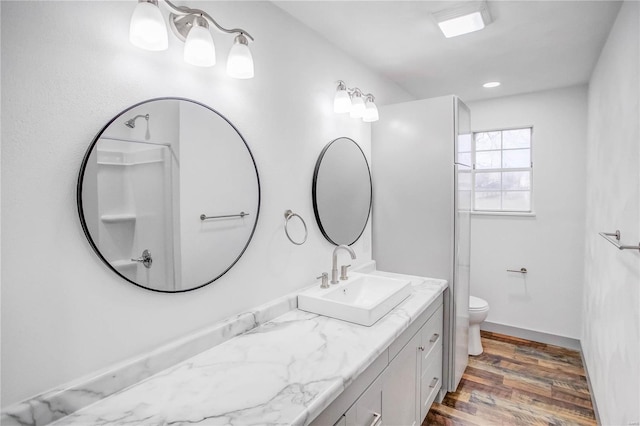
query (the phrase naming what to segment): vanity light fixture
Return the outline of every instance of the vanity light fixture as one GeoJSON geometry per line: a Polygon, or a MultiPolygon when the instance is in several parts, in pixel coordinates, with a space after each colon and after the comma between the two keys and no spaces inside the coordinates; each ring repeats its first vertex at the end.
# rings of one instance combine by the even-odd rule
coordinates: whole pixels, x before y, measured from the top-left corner
{"type": "Polygon", "coordinates": [[[153,1],[145,1],[139,2],[135,9],[131,18],[129,36],[130,41],[133,45],[142,49],[153,51],[160,51],[168,49],[168,36],[166,27],[161,13],[157,5],[157,0],[153,1]]]}
{"type": "Polygon", "coordinates": [[[374,102],[374,95],[370,94],[365,95],[366,100],[365,105],[365,110],[362,117],[364,122],[371,122],[378,121],[379,117],[378,110],[374,102]]]}
{"type": "Polygon", "coordinates": [[[349,112],[351,118],[362,118],[366,109],[365,103],[362,94],[362,92],[356,87],[351,96],[351,108],[349,112]]]}
{"type": "Polygon", "coordinates": [[[242,33],[235,37],[234,43],[230,51],[227,63],[227,74],[234,78],[243,79],[254,78],[254,69],[252,56],[248,46],[248,41],[244,34],[242,33]]]}
{"type": "Polygon", "coordinates": [[[334,113],[348,113],[351,109],[351,98],[347,90],[347,86],[343,81],[339,80],[338,83],[338,87],[334,99],[334,113]]]}
{"type": "Polygon", "coordinates": [[[378,110],[374,102],[375,98],[372,94],[365,94],[358,88],[347,88],[345,81],[339,80],[334,99],[334,113],[349,113],[350,117],[355,118],[362,118],[364,122],[371,122],[379,120],[378,110]]]}
{"type": "Polygon", "coordinates": [[[492,21],[486,1],[468,1],[457,3],[452,6],[433,13],[433,15],[440,29],[447,39],[453,37],[477,31],[483,29],[492,21]]]}
{"type": "Polygon", "coordinates": [[[212,36],[209,30],[209,26],[205,18],[201,16],[194,19],[192,28],[189,31],[185,40],[184,51],[184,61],[195,66],[206,67],[210,67],[216,64],[215,49],[212,36]]]}
{"type": "MultiPolygon", "coordinates": [[[[240,28],[228,29],[221,26],[205,11],[184,6],[175,6],[170,0],[162,0],[169,9],[169,24],[175,36],[185,43],[184,54],[184,60],[190,64],[202,67],[211,67],[216,63],[214,42],[208,25],[213,24],[219,31],[229,34],[236,34],[227,62],[227,74],[233,78],[248,79],[254,77],[254,65],[251,53],[248,46],[248,39],[254,41],[253,37],[240,28]]],[[[168,46],[168,40],[167,29],[158,5],[158,0],[139,0],[131,18],[130,29],[130,42],[137,47],[147,50],[155,51],[166,50],[168,46]]]]}

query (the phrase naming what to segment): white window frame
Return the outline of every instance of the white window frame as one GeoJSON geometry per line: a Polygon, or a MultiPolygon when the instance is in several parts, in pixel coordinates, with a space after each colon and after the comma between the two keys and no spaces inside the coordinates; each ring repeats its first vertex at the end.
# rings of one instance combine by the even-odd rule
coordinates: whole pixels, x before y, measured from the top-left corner
{"type": "MultiPolygon", "coordinates": [[[[478,130],[472,132],[471,149],[472,171],[471,169],[472,214],[479,215],[494,215],[517,216],[535,216],[534,205],[534,125],[523,125],[521,126],[509,127],[486,130],[478,130]],[[475,195],[476,191],[475,187],[476,173],[476,133],[483,133],[500,132],[523,129],[530,128],[530,167],[524,168],[504,168],[482,169],[478,171],[482,173],[497,172],[505,172],[530,171],[530,210],[506,210],[502,209],[496,210],[477,210],[475,206],[475,195]]],[[[507,151],[512,149],[503,149],[501,145],[500,151],[507,151]]],[[[522,149],[520,148],[512,148],[515,149],[522,149]]]]}

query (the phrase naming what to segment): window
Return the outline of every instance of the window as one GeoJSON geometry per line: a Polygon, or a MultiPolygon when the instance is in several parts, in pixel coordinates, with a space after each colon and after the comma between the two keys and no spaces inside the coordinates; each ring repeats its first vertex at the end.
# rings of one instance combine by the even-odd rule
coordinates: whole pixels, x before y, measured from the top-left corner
{"type": "Polygon", "coordinates": [[[532,179],[533,175],[532,150],[532,127],[474,133],[470,155],[473,160],[472,182],[473,194],[473,210],[483,212],[532,212],[532,179]]]}

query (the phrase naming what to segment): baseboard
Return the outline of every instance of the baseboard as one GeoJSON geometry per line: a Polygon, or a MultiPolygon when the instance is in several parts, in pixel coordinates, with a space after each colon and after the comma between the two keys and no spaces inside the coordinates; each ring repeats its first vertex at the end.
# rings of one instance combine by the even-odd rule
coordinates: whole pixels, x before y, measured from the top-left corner
{"type": "Polygon", "coordinates": [[[590,378],[588,368],[582,347],[581,347],[579,352],[580,352],[581,359],[585,372],[588,387],[591,398],[594,414],[596,419],[597,425],[602,425],[602,424],[597,406],[595,398],[595,394],[593,388],[590,378]]]}
{"type": "Polygon", "coordinates": [[[581,345],[579,340],[567,337],[555,335],[543,332],[525,329],[497,323],[485,322],[480,325],[481,330],[503,334],[543,343],[562,347],[578,351],[581,351],[581,345]]]}

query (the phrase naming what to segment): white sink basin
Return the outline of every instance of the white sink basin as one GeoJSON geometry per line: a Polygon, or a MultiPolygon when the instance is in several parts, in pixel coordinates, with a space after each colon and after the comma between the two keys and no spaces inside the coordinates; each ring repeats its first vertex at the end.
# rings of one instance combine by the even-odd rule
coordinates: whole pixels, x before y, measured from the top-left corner
{"type": "Polygon", "coordinates": [[[357,273],[351,273],[349,280],[342,281],[338,284],[332,285],[327,289],[322,289],[319,284],[303,292],[298,295],[298,309],[366,326],[370,326],[384,316],[402,301],[411,294],[410,281],[357,273]]]}

